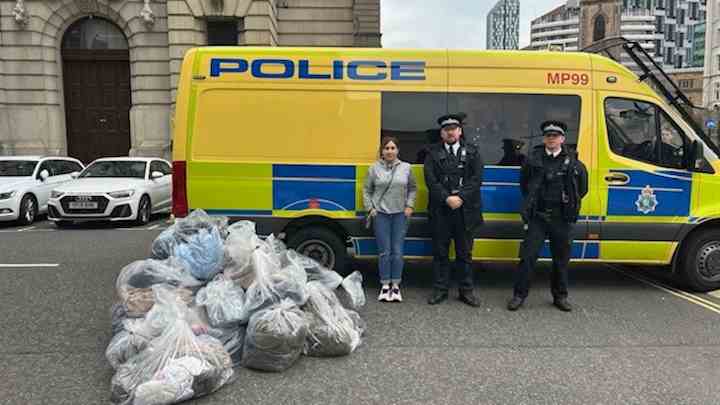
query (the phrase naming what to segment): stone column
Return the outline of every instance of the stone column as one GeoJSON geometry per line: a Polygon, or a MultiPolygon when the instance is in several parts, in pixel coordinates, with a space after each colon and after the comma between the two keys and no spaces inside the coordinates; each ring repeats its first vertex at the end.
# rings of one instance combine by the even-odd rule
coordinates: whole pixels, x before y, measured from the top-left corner
{"type": "Polygon", "coordinates": [[[355,26],[355,46],[360,47],[381,47],[380,16],[380,0],[355,0],[353,6],[353,11],[355,26]]]}

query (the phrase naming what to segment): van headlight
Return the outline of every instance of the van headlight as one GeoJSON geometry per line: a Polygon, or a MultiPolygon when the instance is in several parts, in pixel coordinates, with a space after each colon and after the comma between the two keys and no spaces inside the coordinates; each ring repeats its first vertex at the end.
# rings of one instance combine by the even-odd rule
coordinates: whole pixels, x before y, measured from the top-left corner
{"type": "Polygon", "coordinates": [[[14,191],[0,193],[0,200],[6,200],[14,197],[17,193],[17,191],[16,190],[12,190],[14,191]]]}
{"type": "Polygon", "coordinates": [[[121,198],[128,198],[135,194],[135,190],[123,190],[121,191],[117,191],[108,193],[108,195],[114,198],[120,199],[121,198]]]}
{"type": "Polygon", "coordinates": [[[50,192],[52,193],[51,194],[50,197],[53,199],[58,199],[62,197],[65,193],[60,191],[54,190],[50,192]]]}

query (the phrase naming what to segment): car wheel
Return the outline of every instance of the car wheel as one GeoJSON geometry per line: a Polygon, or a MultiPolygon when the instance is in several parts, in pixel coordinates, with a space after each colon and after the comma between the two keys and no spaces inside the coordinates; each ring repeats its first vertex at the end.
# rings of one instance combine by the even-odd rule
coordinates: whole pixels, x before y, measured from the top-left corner
{"type": "Polygon", "coordinates": [[[720,230],[716,229],[708,229],[691,236],[686,243],[680,260],[678,264],[678,274],[682,277],[681,282],[691,289],[698,292],[706,292],[720,288],[720,230]]]}
{"type": "Polygon", "coordinates": [[[287,243],[288,247],[294,249],[299,253],[315,260],[325,267],[333,269],[341,275],[347,275],[347,265],[348,257],[345,245],[341,239],[336,233],[325,227],[311,227],[298,230],[289,236],[287,243]]]}
{"type": "Polygon", "coordinates": [[[24,196],[21,201],[18,220],[19,224],[24,225],[29,225],[34,222],[38,212],[38,208],[36,198],[32,195],[29,194],[24,196]]]}
{"type": "Polygon", "coordinates": [[[151,214],[151,204],[149,197],[145,194],[141,199],[138,206],[138,211],[137,216],[135,222],[136,225],[145,225],[150,222],[151,214]]]}

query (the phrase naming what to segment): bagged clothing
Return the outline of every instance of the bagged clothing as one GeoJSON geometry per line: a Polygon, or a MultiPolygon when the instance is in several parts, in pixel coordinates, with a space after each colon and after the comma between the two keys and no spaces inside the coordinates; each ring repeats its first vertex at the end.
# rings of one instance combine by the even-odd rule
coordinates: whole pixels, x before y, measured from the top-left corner
{"type": "Polygon", "coordinates": [[[116,369],[146,348],[149,342],[148,338],[135,333],[131,330],[122,330],[112,338],[106,350],[105,355],[112,368],[116,369]]]}
{"type": "Polygon", "coordinates": [[[119,302],[114,302],[111,308],[111,320],[112,336],[116,335],[120,332],[124,330],[123,321],[128,318],[127,309],[124,304],[119,302]]]}
{"type": "Polygon", "coordinates": [[[341,302],[347,309],[358,310],[364,306],[366,302],[366,296],[362,285],[363,279],[362,275],[359,271],[355,271],[344,279],[336,292],[341,302]]]}
{"type": "Polygon", "coordinates": [[[287,299],[253,315],[247,328],[241,364],[245,367],[259,370],[280,372],[292,366],[299,358],[302,353],[307,332],[307,326],[301,310],[291,301],[287,299]]]}
{"type": "Polygon", "coordinates": [[[307,275],[301,266],[297,263],[289,261],[287,266],[279,268],[283,262],[282,258],[276,257],[273,250],[260,248],[253,252],[252,266],[255,270],[255,279],[246,293],[246,323],[254,313],[279,303],[285,299],[289,299],[299,306],[304,305],[307,299],[306,285],[307,281],[307,275]]]}
{"type": "Polygon", "coordinates": [[[187,241],[201,230],[211,231],[209,230],[216,229],[223,240],[227,235],[227,217],[212,217],[202,210],[194,210],[185,218],[179,218],[175,220],[175,223],[162,232],[153,242],[151,249],[151,258],[162,260],[173,256],[176,246],[187,243],[187,241]]]}
{"type": "Polygon", "coordinates": [[[196,304],[205,306],[210,325],[217,327],[227,327],[242,321],[245,315],[245,293],[241,286],[235,284],[233,281],[221,278],[217,278],[199,291],[196,297],[196,304]]]}
{"type": "Polygon", "coordinates": [[[226,258],[225,263],[224,274],[229,278],[238,281],[243,288],[247,290],[254,280],[254,270],[251,263],[253,251],[259,247],[261,243],[255,232],[255,224],[250,221],[239,221],[228,227],[228,236],[225,241],[224,248],[226,258]]]}
{"type": "Polygon", "coordinates": [[[304,308],[305,316],[308,323],[308,332],[304,353],[310,356],[323,357],[341,356],[350,354],[360,345],[361,341],[362,330],[350,314],[340,303],[336,295],[321,283],[316,281],[307,283],[308,301],[304,308]]]}
{"type": "Polygon", "coordinates": [[[124,267],[120,272],[116,281],[116,291],[121,303],[125,306],[127,316],[132,317],[144,316],[154,304],[152,286],[162,284],[181,289],[180,293],[187,303],[192,300],[192,290],[199,287],[201,283],[190,274],[183,264],[171,258],[161,261],[152,259],[135,261],[124,267]]]}
{"type": "Polygon", "coordinates": [[[295,251],[289,250],[286,254],[287,260],[295,263],[304,268],[307,274],[308,281],[319,281],[330,290],[334,290],[340,286],[343,280],[343,278],[335,271],[327,269],[311,258],[301,255],[295,251]]]}
{"type": "Polygon", "coordinates": [[[246,329],[243,325],[231,328],[210,328],[208,331],[208,335],[217,339],[221,342],[231,358],[233,368],[241,366],[242,352],[246,333],[246,329]]]}
{"type": "Polygon", "coordinates": [[[178,260],[186,265],[193,277],[200,280],[211,280],[217,273],[221,271],[224,264],[224,257],[223,242],[218,230],[214,228],[209,230],[201,229],[195,234],[189,237],[185,243],[175,246],[174,251],[174,255],[178,260]]]}
{"type": "Polygon", "coordinates": [[[177,315],[167,326],[160,336],[150,341],[147,348],[119,367],[111,382],[111,400],[115,403],[129,404],[172,403],[198,397],[213,392],[229,382],[233,374],[230,356],[218,340],[206,335],[196,336],[187,320],[188,314],[187,307],[182,308],[177,315]]]}

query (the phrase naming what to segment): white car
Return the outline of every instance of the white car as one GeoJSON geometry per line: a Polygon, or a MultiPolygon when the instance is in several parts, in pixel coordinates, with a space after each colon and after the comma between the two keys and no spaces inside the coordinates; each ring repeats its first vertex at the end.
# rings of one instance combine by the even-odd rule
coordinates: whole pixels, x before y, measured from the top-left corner
{"type": "Polygon", "coordinates": [[[172,184],[171,165],[165,160],[154,158],[141,158],[123,157],[121,158],[104,158],[93,161],[79,176],[75,181],[54,189],[51,194],[48,211],[48,219],[53,221],[60,227],[73,222],[88,221],[135,221],[137,225],[148,224],[153,213],[170,212],[172,200],[171,188],[172,184]]]}
{"type": "Polygon", "coordinates": [[[75,159],[63,157],[20,156],[14,157],[0,157],[0,221],[17,221],[23,225],[28,225],[34,222],[37,216],[46,212],[51,190],[65,183],[73,180],[83,169],[82,163],[75,159]]]}

